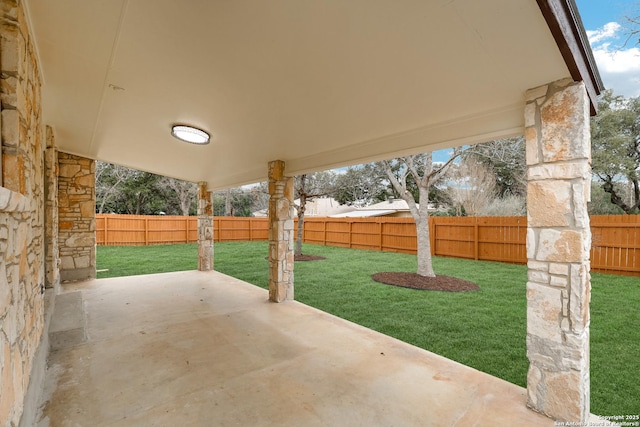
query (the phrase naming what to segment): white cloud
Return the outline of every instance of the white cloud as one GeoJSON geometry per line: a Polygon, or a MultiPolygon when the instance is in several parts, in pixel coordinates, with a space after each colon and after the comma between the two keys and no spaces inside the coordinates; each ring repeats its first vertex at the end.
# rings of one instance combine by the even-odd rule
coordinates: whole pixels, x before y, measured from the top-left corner
{"type": "Polygon", "coordinates": [[[609,22],[602,27],[597,30],[593,31],[586,31],[589,41],[592,45],[600,42],[603,40],[610,39],[617,36],[618,31],[623,27],[616,22],[609,22]]]}
{"type": "Polygon", "coordinates": [[[632,97],[640,96],[640,49],[636,47],[615,47],[622,45],[619,32],[622,28],[620,24],[611,22],[594,31],[587,31],[597,65],[604,83],[607,88],[613,89],[616,94],[632,97]]]}

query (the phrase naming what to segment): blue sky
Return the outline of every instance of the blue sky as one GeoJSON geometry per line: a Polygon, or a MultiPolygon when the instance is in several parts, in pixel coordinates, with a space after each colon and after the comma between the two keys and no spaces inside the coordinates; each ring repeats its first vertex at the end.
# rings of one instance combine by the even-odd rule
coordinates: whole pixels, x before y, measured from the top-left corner
{"type": "Polygon", "coordinates": [[[628,34],[629,23],[624,17],[629,16],[635,17],[640,16],[640,0],[577,0],[578,9],[589,38],[597,65],[606,88],[626,97],[635,97],[640,96],[640,45],[637,37],[625,44],[628,34]]]}

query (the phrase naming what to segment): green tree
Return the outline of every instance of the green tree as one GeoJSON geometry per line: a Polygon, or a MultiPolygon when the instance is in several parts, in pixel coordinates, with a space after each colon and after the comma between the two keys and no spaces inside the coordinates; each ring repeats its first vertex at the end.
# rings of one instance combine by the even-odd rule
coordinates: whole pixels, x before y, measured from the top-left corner
{"type": "Polygon", "coordinates": [[[377,172],[374,164],[361,164],[363,165],[352,166],[348,168],[342,173],[336,175],[334,188],[330,195],[341,204],[357,206],[366,206],[370,204],[385,200],[387,196],[387,187],[383,181],[383,177],[377,172]]]}
{"type": "Polygon", "coordinates": [[[591,124],[592,150],[592,171],[599,181],[603,190],[610,195],[610,201],[627,214],[640,212],[640,97],[625,99],[609,90],[604,92],[599,102],[599,114],[592,119],[591,124]],[[630,195],[626,198],[621,189],[627,186],[631,187],[630,195]]]}

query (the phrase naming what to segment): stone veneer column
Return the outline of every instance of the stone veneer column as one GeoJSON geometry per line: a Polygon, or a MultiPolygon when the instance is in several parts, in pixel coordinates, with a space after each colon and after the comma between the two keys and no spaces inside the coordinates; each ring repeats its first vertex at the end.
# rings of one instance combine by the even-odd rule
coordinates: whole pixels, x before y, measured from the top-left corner
{"type": "Polygon", "coordinates": [[[45,159],[45,184],[44,188],[45,198],[45,286],[48,288],[55,288],[60,282],[60,263],[58,239],[58,170],[58,153],[55,142],[53,131],[48,125],[46,128],[46,147],[44,155],[45,159]]]}
{"type": "Polygon", "coordinates": [[[61,281],[80,280],[96,277],[96,262],[95,209],[95,161],[90,159],[60,152],[58,156],[59,170],[58,182],[59,224],[59,246],[61,263],[60,276],[61,281]]]}
{"type": "Polygon", "coordinates": [[[527,294],[527,354],[530,364],[527,380],[528,404],[534,410],[545,414],[559,421],[588,423],[590,398],[589,379],[589,315],[590,287],[589,262],[591,239],[587,202],[590,197],[590,149],[589,100],[583,83],[564,80],[528,91],[525,112],[528,189],[527,205],[528,217],[527,244],[528,271],[527,294]]]}
{"type": "Polygon", "coordinates": [[[214,266],[213,245],[214,238],[213,221],[213,211],[212,194],[208,191],[206,182],[199,182],[198,201],[198,271],[208,271],[213,270],[214,266]]]}
{"type": "Polygon", "coordinates": [[[270,197],[269,206],[269,299],[273,302],[282,302],[286,300],[293,300],[294,294],[294,276],[293,272],[294,264],[294,207],[293,203],[294,189],[294,178],[284,176],[285,165],[283,161],[271,161],[268,167],[269,191],[270,197]]]}

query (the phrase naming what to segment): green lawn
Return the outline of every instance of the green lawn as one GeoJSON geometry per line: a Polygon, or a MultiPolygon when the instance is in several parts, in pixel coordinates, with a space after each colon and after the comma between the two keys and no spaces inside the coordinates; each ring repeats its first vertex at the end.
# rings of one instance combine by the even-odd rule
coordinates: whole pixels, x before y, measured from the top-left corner
{"type": "MultiPolygon", "coordinates": [[[[524,387],[528,365],[525,352],[526,318],[525,286],[526,282],[526,266],[443,258],[434,258],[434,267],[437,273],[470,280],[480,285],[480,292],[456,293],[420,291],[384,285],[370,280],[370,274],[383,271],[416,271],[416,256],[310,245],[304,245],[305,253],[325,256],[327,260],[295,263],[295,298],[299,301],[444,356],[524,387]]],[[[592,273],[591,328],[591,411],[600,415],[640,414],[640,384],[638,373],[640,369],[640,279],[636,278],[592,273]]],[[[98,247],[98,269],[109,269],[97,275],[105,277],[195,269],[197,257],[196,244],[141,247],[98,247]]],[[[261,287],[267,288],[267,242],[231,242],[215,244],[215,269],[261,287]]]]}

